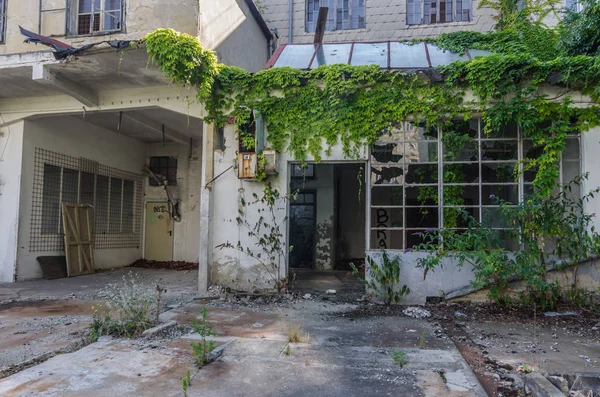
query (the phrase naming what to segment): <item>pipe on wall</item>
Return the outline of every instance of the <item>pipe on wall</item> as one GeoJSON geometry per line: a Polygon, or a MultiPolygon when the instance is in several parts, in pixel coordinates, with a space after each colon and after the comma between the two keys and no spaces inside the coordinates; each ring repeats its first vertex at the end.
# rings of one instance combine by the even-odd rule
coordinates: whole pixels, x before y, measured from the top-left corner
{"type": "Polygon", "coordinates": [[[293,42],[293,22],[294,0],[289,0],[289,25],[288,40],[288,44],[292,44],[293,42]]]}

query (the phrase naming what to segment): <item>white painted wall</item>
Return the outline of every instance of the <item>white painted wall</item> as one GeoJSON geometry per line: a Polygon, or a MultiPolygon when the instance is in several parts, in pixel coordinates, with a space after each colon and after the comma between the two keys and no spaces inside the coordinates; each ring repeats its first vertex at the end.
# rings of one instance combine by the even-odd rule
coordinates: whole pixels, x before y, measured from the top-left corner
{"type": "MultiPolygon", "coordinates": [[[[23,140],[22,163],[22,174],[17,262],[19,281],[43,277],[35,257],[49,255],[64,255],[64,252],[30,252],[29,247],[34,169],[34,149],[38,147],[68,155],[90,159],[105,165],[136,173],[141,173],[145,158],[145,144],[127,137],[103,129],[72,117],[51,117],[32,121],[25,121],[23,140]]],[[[95,264],[98,269],[126,266],[141,257],[141,241],[139,248],[95,250],[95,264]]]]}
{"type": "MultiPolygon", "coordinates": [[[[174,222],[174,246],[173,261],[198,262],[199,250],[200,204],[201,143],[197,139],[190,152],[189,146],[170,142],[163,147],[162,143],[147,144],[147,163],[152,156],[163,156],[176,157],[178,161],[177,166],[177,186],[171,188],[175,198],[179,198],[181,202],[180,208],[181,212],[181,222],[174,222]]],[[[148,178],[144,178],[145,190],[145,202],[160,201],[166,201],[167,197],[163,187],[150,186],[148,178]]]]}
{"type": "MultiPolygon", "coordinates": [[[[212,243],[208,250],[212,252],[209,260],[211,283],[218,284],[238,290],[251,291],[269,286],[269,281],[263,268],[253,259],[234,249],[220,249],[215,247],[227,242],[235,244],[239,241],[246,247],[256,250],[255,241],[248,237],[247,230],[237,224],[235,219],[241,206],[240,202],[242,195],[248,202],[254,193],[260,196],[263,191],[264,183],[251,182],[238,179],[235,170],[226,171],[237,159],[236,153],[238,146],[234,126],[228,124],[225,128],[225,151],[218,150],[214,152],[214,176],[226,172],[212,184],[212,213],[211,235],[212,243]]],[[[270,177],[268,181],[283,194],[288,191],[288,164],[294,161],[284,149],[279,158],[279,175],[270,177]]],[[[287,245],[287,224],[283,222],[288,213],[288,203],[283,201],[276,207],[277,221],[282,223],[283,242],[287,245]]],[[[327,156],[323,153],[322,162],[349,161],[343,154],[341,145],[336,145],[331,149],[331,154],[327,156]]],[[[246,212],[250,218],[255,220],[257,216],[257,206],[246,212]]],[[[280,271],[284,277],[287,273],[287,260],[280,271]]],[[[359,160],[366,161],[366,155],[364,150],[359,160]]],[[[331,198],[333,207],[333,193],[331,198]]],[[[308,161],[313,160],[309,156],[308,161]]]]}
{"type": "MultiPolygon", "coordinates": [[[[584,181],[583,192],[586,193],[599,187],[600,187],[600,156],[597,154],[600,153],[600,127],[596,127],[583,134],[581,139],[582,151],[582,172],[588,172],[589,176],[588,180],[584,181]]],[[[594,225],[598,231],[600,228],[600,197],[597,196],[586,203],[586,212],[590,214],[596,214],[594,221],[594,225]]]]}
{"type": "Polygon", "coordinates": [[[19,201],[21,185],[21,171],[24,122],[21,121],[0,129],[0,219],[3,219],[0,223],[0,282],[12,282],[13,280],[17,256],[17,235],[19,220],[19,201]]]}
{"type": "Polygon", "coordinates": [[[268,41],[251,13],[245,0],[200,0],[200,29],[199,36],[200,40],[205,47],[215,50],[220,61],[224,64],[238,66],[251,72],[255,72],[264,68],[268,60],[268,41]]]}

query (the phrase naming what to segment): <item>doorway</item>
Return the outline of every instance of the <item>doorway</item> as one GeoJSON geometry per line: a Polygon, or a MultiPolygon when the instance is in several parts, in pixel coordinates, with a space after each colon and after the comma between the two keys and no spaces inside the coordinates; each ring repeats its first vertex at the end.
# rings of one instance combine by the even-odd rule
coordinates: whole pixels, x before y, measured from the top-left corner
{"type": "Polygon", "coordinates": [[[291,267],[298,268],[312,269],[315,261],[316,220],[316,191],[301,190],[291,196],[290,203],[290,247],[292,247],[289,262],[291,267]]]}
{"type": "Polygon", "coordinates": [[[170,215],[168,202],[148,202],[146,205],[146,211],[144,257],[147,260],[162,261],[173,261],[173,221],[170,215]]]}
{"type": "Polygon", "coordinates": [[[365,243],[366,204],[364,163],[344,163],[312,164],[290,164],[289,191],[290,195],[289,212],[289,229],[288,240],[290,249],[289,260],[289,267],[293,269],[301,269],[321,271],[348,270],[351,263],[358,267],[364,263],[365,243]]]}

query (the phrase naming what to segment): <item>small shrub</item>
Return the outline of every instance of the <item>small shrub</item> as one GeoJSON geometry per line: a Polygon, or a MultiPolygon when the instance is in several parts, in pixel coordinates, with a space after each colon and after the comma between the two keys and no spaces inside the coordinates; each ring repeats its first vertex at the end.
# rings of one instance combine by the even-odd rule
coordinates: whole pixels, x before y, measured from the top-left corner
{"type": "MultiPolygon", "coordinates": [[[[370,257],[366,258],[368,265],[368,276],[365,282],[369,290],[373,292],[378,297],[383,299],[384,304],[388,305],[392,303],[397,304],[403,296],[409,294],[410,290],[406,285],[400,286],[400,267],[401,259],[397,256],[392,260],[386,251],[382,250],[381,254],[382,260],[382,264],[380,265],[370,257]]],[[[356,271],[355,266],[352,270],[356,271]]]]}
{"type": "Polygon", "coordinates": [[[394,362],[394,363],[398,364],[402,367],[404,367],[407,363],[407,358],[406,360],[407,352],[403,350],[393,349],[390,354],[394,362]]]}
{"type": "Polygon", "coordinates": [[[290,356],[291,354],[291,349],[289,343],[283,350],[283,354],[287,356],[290,356]]]}
{"type": "Polygon", "coordinates": [[[160,309],[156,303],[156,296],[152,293],[152,289],[140,282],[139,277],[130,273],[123,277],[122,283],[110,284],[104,289],[103,293],[107,299],[107,305],[92,306],[93,314],[92,323],[90,324],[92,341],[102,336],[109,335],[120,337],[135,337],[139,335],[145,330],[155,325],[157,316],[156,311],[160,309]]]}
{"type": "Polygon", "coordinates": [[[213,326],[207,322],[207,310],[204,306],[201,312],[201,317],[199,320],[195,319],[192,322],[192,327],[194,330],[201,338],[200,342],[191,342],[190,344],[192,348],[195,362],[199,368],[209,362],[211,352],[215,349],[215,342],[206,338],[217,335],[213,331],[213,326]]]}

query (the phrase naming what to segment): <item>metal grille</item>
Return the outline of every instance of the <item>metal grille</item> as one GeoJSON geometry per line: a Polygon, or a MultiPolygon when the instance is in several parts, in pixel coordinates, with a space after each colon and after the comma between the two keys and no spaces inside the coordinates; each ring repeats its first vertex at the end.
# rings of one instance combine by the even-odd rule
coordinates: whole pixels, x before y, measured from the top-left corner
{"type": "Polygon", "coordinates": [[[36,147],[34,162],[34,179],[29,249],[33,252],[46,251],[64,251],[64,246],[61,207],[61,203],[86,204],[92,206],[91,217],[95,249],[136,248],[140,246],[142,199],[142,179],[141,175],[106,166],[87,159],[69,156],[36,147]]]}
{"type": "Polygon", "coordinates": [[[3,43],[5,40],[5,35],[6,15],[6,0],[0,0],[0,43],[3,43]]]}

